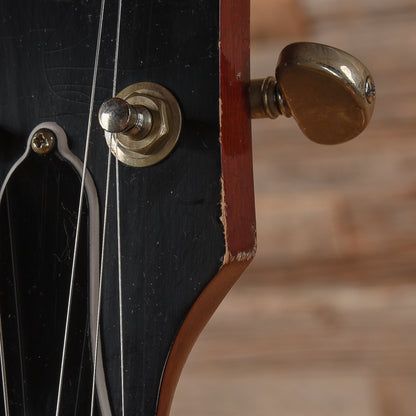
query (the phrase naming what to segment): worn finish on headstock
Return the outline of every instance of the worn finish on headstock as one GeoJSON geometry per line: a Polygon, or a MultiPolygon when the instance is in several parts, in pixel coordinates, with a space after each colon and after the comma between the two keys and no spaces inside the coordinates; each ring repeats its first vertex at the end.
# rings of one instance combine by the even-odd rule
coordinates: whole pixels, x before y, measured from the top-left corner
{"type": "MultiPolygon", "coordinates": [[[[254,255],[255,235],[249,106],[248,101],[249,67],[249,2],[245,0],[219,1],[185,0],[160,2],[124,0],[120,48],[118,85],[120,89],[138,82],[155,82],[167,88],[178,100],[183,116],[182,130],[176,148],[161,162],[145,169],[120,165],[121,244],[124,303],[125,414],[167,416],[181,368],[196,337],[222,298],[254,255]]],[[[0,69],[0,89],[9,102],[2,104],[0,115],[1,138],[8,144],[0,157],[0,177],[3,181],[11,166],[23,152],[30,131],[42,121],[57,122],[66,132],[72,152],[82,159],[84,148],[100,1],[72,3],[43,0],[22,9],[16,1],[4,0],[1,4],[0,46],[6,62],[0,69]]],[[[113,415],[121,414],[116,247],[115,195],[110,195],[108,233],[104,264],[101,336],[107,387],[113,415]]],[[[104,16],[102,46],[98,75],[88,168],[94,180],[100,203],[99,225],[102,231],[107,145],[97,119],[99,105],[111,96],[117,2],[108,2],[104,16]]],[[[44,386],[40,372],[33,377],[42,391],[44,414],[54,414],[56,397],[56,381],[44,386]]],[[[60,196],[44,193],[43,203],[60,208],[60,196]]],[[[0,308],[3,320],[6,315],[4,293],[0,293],[0,308]]],[[[30,209],[23,194],[20,215],[30,209]]],[[[27,401],[16,393],[17,408],[27,401]]],[[[48,233],[63,227],[56,221],[48,233]]],[[[24,273],[15,277],[25,282],[29,276],[24,273]]],[[[30,190],[32,198],[40,198],[35,188],[30,190]]],[[[83,293],[85,305],[91,296],[88,291],[83,293]]],[[[15,245],[23,236],[13,235],[15,245]]],[[[1,262],[11,262],[0,253],[1,262]]],[[[110,189],[114,189],[115,182],[112,176],[110,189]]],[[[62,348],[59,336],[56,348],[62,348]]],[[[12,261],[24,262],[20,256],[12,261]]],[[[55,302],[48,296],[44,302],[55,302]]],[[[83,407],[79,414],[88,414],[83,407]]],[[[37,342],[29,337],[25,342],[37,342]]],[[[61,276],[63,283],[69,277],[61,276]]]]}

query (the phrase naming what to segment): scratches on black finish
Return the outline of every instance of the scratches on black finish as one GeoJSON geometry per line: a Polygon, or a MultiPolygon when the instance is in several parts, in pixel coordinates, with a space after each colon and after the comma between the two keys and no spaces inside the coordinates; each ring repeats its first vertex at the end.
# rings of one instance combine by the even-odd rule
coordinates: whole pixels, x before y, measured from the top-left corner
{"type": "MultiPolygon", "coordinates": [[[[20,375],[21,375],[20,382],[21,393],[23,398],[26,397],[25,388],[25,373],[23,344],[21,337],[22,332],[20,314],[20,299],[18,286],[18,282],[16,276],[15,252],[12,223],[12,214],[10,211],[10,207],[7,188],[6,190],[5,195],[5,201],[4,203],[6,207],[8,228],[3,231],[8,233],[10,245],[10,262],[11,278],[14,296],[14,302],[16,314],[16,326],[18,343],[17,344],[17,351],[20,375]]],[[[23,414],[26,415],[26,403],[24,399],[22,402],[23,408],[23,414]]]]}
{"type": "MultiPolygon", "coordinates": [[[[69,281],[72,265],[72,256],[61,257],[56,253],[62,253],[74,245],[74,215],[77,211],[77,202],[74,196],[79,190],[80,180],[74,168],[53,153],[42,157],[30,151],[25,159],[17,166],[7,183],[4,196],[0,202],[0,261],[3,273],[0,282],[0,307],[2,319],[9,399],[11,414],[36,414],[53,415],[55,410],[69,281]]],[[[91,357],[87,340],[88,328],[88,285],[89,255],[86,220],[86,213],[84,209],[82,220],[79,261],[76,266],[76,275],[66,369],[64,376],[63,405],[70,410],[76,403],[81,410],[74,414],[84,414],[88,408],[90,399],[86,386],[91,385],[91,357]]]]}
{"type": "MultiPolygon", "coordinates": [[[[201,291],[219,269],[225,249],[221,213],[221,168],[219,142],[219,115],[218,0],[140,0],[124,0],[120,50],[118,86],[120,90],[133,83],[145,81],[157,82],[169,89],[179,101],[183,115],[183,128],[177,148],[160,164],[142,170],[120,165],[122,215],[121,220],[125,330],[126,396],[126,414],[148,416],[155,414],[159,384],[165,361],[174,338],[188,310],[201,291]]],[[[55,121],[65,129],[71,149],[79,158],[83,156],[99,9],[99,0],[68,2],[49,0],[31,1],[1,0],[0,5],[0,51],[8,64],[0,67],[0,89],[8,101],[7,105],[0,103],[0,128],[16,139],[4,158],[0,155],[0,180],[4,178],[13,161],[23,152],[24,139],[33,127],[43,121],[55,121]]],[[[110,188],[111,192],[103,294],[102,333],[104,361],[111,403],[116,415],[120,405],[117,284],[114,182],[112,177],[110,188]]],[[[102,207],[104,196],[107,147],[96,119],[97,108],[103,100],[111,96],[117,2],[107,2],[88,168],[94,178],[102,207]]],[[[67,262],[67,252],[63,246],[56,254],[56,260],[67,262]]],[[[25,210],[16,208],[23,216],[25,210]]]]}

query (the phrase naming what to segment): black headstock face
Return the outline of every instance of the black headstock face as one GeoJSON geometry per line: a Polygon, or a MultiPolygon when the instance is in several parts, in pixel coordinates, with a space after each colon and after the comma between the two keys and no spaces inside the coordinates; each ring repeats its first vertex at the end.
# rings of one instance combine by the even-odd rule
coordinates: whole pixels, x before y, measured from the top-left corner
{"type": "Polygon", "coordinates": [[[221,36],[224,16],[231,15],[232,7],[241,8],[247,17],[242,24],[248,38],[248,1],[224,5],[218,1],[122,1],[116,91],[138,82],[154,82],[167,88],[177,99],[182,112],[182,128],[176,147],[162,162],[142,169],[119,163],[117,187],[115,157],[111,159],[108,202],[106,196],[108,146],[96,115],[102,102],[112,96],[117,29],[118,5],[116,1],[105,4],[96,86],[92,88],[101,3],[97,0],[76,2],[3,0],[0,5],[0,49],[3,60],[0,69],[0,140],[2,144],[0,159],[0,261],[1,265],[0,298],[3,357],[2,362],[4,414],[44,414],[89,414],[94,387],[94,415],[167,415],[179,370],[200,328],[253,255],[254,235],[249,121],[247,100],[233,109],[240,119],[236,151],[232,146],[229,121],[223,117],[233,108],[224,85],[231,85],[239,101],[248,84],[248,42],[237,64],[222,55],[220,39],[232,50],[231,37],[221,36]],[[34,135],[42,127],[52,132],[57,143],[46,153],[34,151],[34,135]],[[246,169],[243,184],[223,169],[227,157],[246,169]],[[230,236],[247,226],[249,235],[239,247],[230,236]],[[100,280],[102,285],[98,344],[95,340],[100,280]],[[233,222],[233,212],[239,210],[236,200],[244,194],[241,220],[233,222]],[[72,278],[73,284],[72,306],[68,315],[68,301],[72,278]],[[92,89],[94,94],[90,133],[88,129],[92,89]],[[90,139],[85,173],[84,169],[86,137],[90,139]],[[224,84],[224,71],[234,75],[224,84]],[[79,212],[80,189],[83,183],[82,207],[79,212]],[[120,302],[122,313],[122,338],[120,342],[120,302]],[[228,266],[234,262],[239,265],[228,274],[228,266]],[[234,195],[232,200],[224,196],[227,189],[234,195]],[[175,341],[182,330],[181,346],[175,341]],[[177,362],[169,361],[173,349],[177,362]],[[94,377],[95,347],[98,352],[94,377]],[[64,343],[66,347],[64,366],[62,360],[64,343]],[[119,274],[121,278],[121,303],[119,287],[119,274]],[[76,261],[73,248],[77,243],[76,261]]]}

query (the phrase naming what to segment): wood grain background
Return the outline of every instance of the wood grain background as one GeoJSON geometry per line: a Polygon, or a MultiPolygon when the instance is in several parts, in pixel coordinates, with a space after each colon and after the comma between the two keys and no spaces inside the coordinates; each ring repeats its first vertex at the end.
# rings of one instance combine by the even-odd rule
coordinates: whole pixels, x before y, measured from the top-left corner
{"type": "Polygon", "coordinates": [[[293,41],[310,40],[332,45],[348,51],[366,63],[375,77],[377,88],[377,102],[373,122],[356,141],[335,147],[323,147],[307,141],[300,133],[293,120],[253,121],[256,198],[258,229],[258,257],[219,309],[193,350],[179,385],[172,412],[172,416],[244,416],[263,415],[310,416],[414,416],[416,412],[416,84],[416,4],[414,0],[352,0],[345,2],[326,0],[252,0],[252,77],[272,75],[280,48],[293,41]]]}

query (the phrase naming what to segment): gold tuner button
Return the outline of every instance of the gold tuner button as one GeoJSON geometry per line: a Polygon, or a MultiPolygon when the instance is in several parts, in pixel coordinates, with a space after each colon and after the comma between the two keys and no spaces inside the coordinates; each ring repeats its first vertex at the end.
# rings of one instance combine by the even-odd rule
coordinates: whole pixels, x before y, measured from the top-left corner
{"type": "Polygon", "coordinates": [[[167,157],[174,148],[178,140],[181,129],[181,111],[178,103],[174,96],[165,88],[158,84],[146,82],[131,85],[120,92],[117,96],[106,101],[101,105],[98,116],[100,124],[104,131],[107,144],[111,149],[112,153],[124,164],[135,167],[142,167],[154,165],[167,157]]]}
{"type": "Polygon", "coordinates": [[[321,44],[304,42],[291,44],[283,49],[278,60],[276,71],[276,77],[252,80],[250,84],[250,102],[252,118],[275,118],[282,114],[288,117],[293,116],[299,126],[305,135],[313,141],[322,144],[338,144],[349,140],[360,134],[370,121],[374,109],[375,99],[375,86],[374,81],[368,69],[356,58],[341,50],[321,44]]]}

